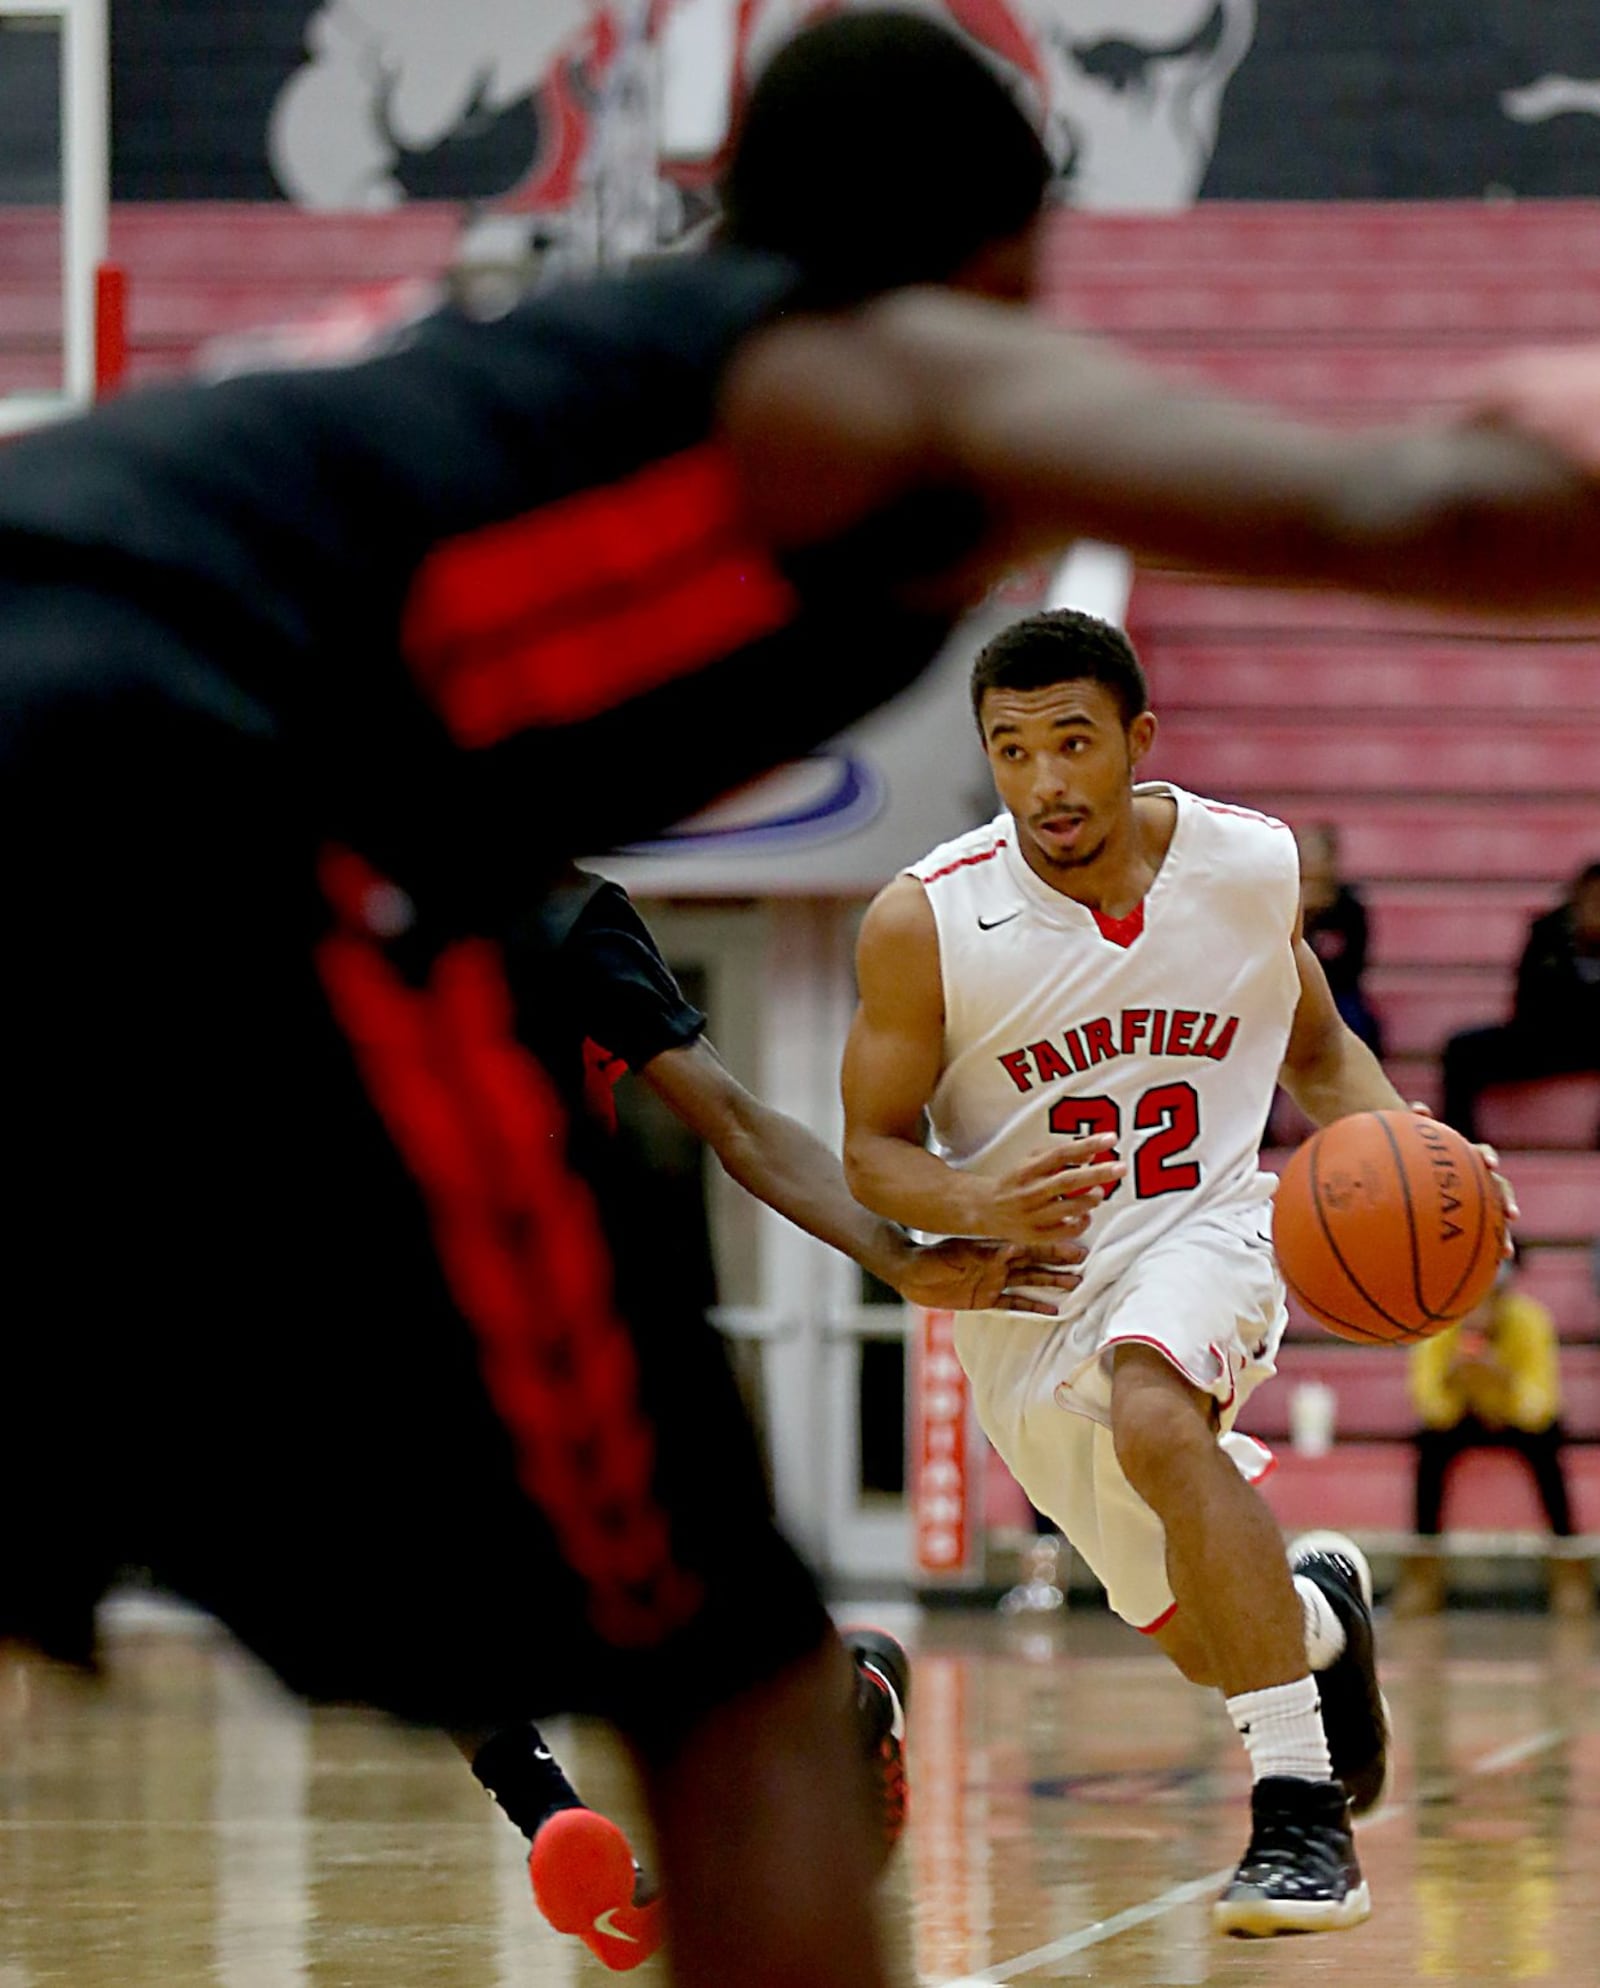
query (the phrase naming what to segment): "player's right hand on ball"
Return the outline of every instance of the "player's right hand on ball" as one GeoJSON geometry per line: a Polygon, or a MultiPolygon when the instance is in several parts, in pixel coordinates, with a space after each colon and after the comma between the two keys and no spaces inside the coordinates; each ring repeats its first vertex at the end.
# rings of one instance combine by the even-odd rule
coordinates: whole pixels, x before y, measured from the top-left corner
{"type": "Polygon", "coordinates": [[[1093,1133],[1058,1141],[1046,1152],[990,1183],[988,1216],[981,1232],[995,1238],[1025,1243],[1077,1237],[1086,1228],[1090,1214],[1127,1170],[1126,1163],[1114,1157],[1115,1134],[1093,1133]]]}
{"type": "MultiPolygon", "coordinates": [[[[1506,1226],[1502,1255],[1504,1259],[1512,1259],[1515,1254],[1515,1247],[1510,1231],[1511,1225],[1521,1219],[1520,1210],[1512,1183],[1500,1170],[1500,1158],[1496,1149],[1484,1142],[1475,1142],[1475,1149],[1486,1165],[1499,1197],[1506,1226]]],[[[1436,1115],[1425,1102],[1411,1100],[1409,1108],[1414,1114],[1431,1119],[1436,1115]]]]}

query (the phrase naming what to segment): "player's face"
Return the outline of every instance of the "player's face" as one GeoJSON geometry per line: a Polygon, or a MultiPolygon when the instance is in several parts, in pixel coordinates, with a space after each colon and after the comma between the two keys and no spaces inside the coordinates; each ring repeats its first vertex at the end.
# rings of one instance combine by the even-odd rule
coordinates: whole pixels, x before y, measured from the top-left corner
{"type": "Polygon", "coordinates": [[[1014,818],[1025,858],[1040,873],[1079,871],[1093,863],[1132,831],[1134,770],[1154,737],[1154,719],[1146,712],[1125,726],[1116,698],[1103,684],[1086,680],[1072,680],[1030,691],[995,687],[985,692],[980,717],[985,747],[999,796],[1014,818]]]}

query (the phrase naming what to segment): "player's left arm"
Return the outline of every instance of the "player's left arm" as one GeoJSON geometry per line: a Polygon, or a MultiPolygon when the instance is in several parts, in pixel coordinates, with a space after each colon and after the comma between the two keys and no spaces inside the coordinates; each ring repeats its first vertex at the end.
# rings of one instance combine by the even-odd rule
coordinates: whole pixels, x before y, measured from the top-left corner
{"type": "Polygon", "coordinates": [[[1356,1112],[1407,1108],[1370,1049],[1347,1027],[1339,1013],[1320,962],[1305,938],[1298,918],[1291,943],[1299,981],[1298,1001],[1279,1080],[1301,1110],[1319,1127],[1356,1112]]]}
{"type": "Polygon", "coordinates": [[[684,1124],[706,1142],[734,1181],[802,1229],[849,1256],[909,1300],[934,1309],[1013,1309],[1051,1314],[1054,1307],[1018,1287],[1071,1289],[1082,1248],[1070,1243],[1023,1246],[966,1239],[919,1246],[899,1226],[867,1211],[850,1194],[839,1158],[801,1123],[757,1099],[730,1071],[704,1037],[654,1056],[637,1074],[684,1124]]]}
{"type": "MultiPolygon", "coordinates": [[[[1426,1107],[1402,1100],[1371,1050],[1351,1031],[1340,1016],[1319,960],[1305,939],[1298,917],[1291,942],[1301,990],[1278,1081],[1309,1119],[1320,1127],[1357,1111],[1410,1109],[1426,1113],[1426,1107]]],[[[1509,1220],[1515,1220],[1520,1213],[1510,1183],[1499,1171],[1498,1156],[1490,1146],[1478,1146],[1491,1171],[1509,1220]]]]}

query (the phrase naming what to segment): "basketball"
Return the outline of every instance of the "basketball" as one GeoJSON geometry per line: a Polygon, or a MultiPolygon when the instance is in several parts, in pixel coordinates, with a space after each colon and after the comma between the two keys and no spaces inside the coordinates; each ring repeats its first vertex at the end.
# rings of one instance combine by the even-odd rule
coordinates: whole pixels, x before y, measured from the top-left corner
{"type": "Polygon", "coordinates": [[[1319,1130],[1295,1152],[1282,1173],[1274,1208],[1274,1243],[1284,1279],[1304,1307],[1331,1333],[1361,1343],[1406,1343],[1430,1337],[1469,1312],[1490,1291],[1504,1253],[1505,1223],[1501,1200],[1488,1166],[1472,1145],[1452,1128],[1407,1110],[1353,1114],[1319,1130]]]}

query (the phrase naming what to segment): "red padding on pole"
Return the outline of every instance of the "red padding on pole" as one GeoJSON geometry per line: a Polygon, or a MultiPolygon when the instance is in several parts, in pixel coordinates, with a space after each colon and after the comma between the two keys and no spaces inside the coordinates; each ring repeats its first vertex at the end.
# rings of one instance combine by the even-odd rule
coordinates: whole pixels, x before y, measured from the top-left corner
{"type": "Polygon", "coordinates": [[[127,289],[126,271],[119,265],[105,263],[97,266],[95,278],[95,376],[96,398],[102,398],[116,391],[125,378],[128,360],[126,311],[127,289]]]}

